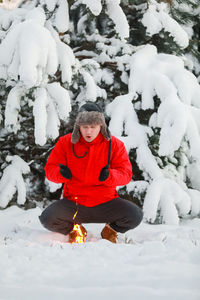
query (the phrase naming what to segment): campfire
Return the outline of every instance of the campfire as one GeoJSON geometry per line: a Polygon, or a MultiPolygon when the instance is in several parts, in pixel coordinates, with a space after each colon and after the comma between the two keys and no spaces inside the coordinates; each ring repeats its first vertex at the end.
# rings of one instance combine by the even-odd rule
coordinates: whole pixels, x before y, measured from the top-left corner
{"type": "Polygon", "coordinates": [[[70,233],[69,242],[72,243],[84,243],[85,241],[85,240],[87,233],[86,229],[81,225],[77,224],[74,224],[73,230],[70,233]]]}

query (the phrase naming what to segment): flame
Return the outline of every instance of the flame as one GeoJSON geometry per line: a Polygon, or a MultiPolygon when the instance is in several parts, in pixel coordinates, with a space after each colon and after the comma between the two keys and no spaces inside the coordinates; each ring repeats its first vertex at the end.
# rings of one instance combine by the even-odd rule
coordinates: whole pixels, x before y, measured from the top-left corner
{"type": "Polygon", "coordinates": [[[83,226],[82,228],[79,224],[74,224],[73,230],[72,230],[70,238],[70,242],[73,243],[84,243],[85,241],[86,233],[87,232],[83,230],[83,226]]]}
{"type": "Polygon", "coordinates": [[[78,243],[83,243],[84,241],[84,235],[79,224],[74,224],[74,226],[73,230],[77,232],[77,237],[76,235],[75,242],[78,243]]]}

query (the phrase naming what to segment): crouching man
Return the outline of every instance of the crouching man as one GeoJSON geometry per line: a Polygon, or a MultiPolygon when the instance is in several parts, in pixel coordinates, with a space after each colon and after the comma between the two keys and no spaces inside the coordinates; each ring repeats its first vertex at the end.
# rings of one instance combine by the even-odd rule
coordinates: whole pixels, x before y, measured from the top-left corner
{"type": "Polygon", "coordinates": [[[143,215],[141,209],[130,201],[120,198],[116,190],[117,186],[125,185],[129,183],[132,177],[132,167],[129,159],[128,154],[122,141],[111,135],[106,125],[104,115],[100,106],[89,101],[80,108],[74,126],[73,132],[62,137],[57,142],[48,159],[45,169],[46,175],[49,180],[56,183],[64,183],[63,194],[63,198],[53,203],[43,211],[39,218],[44,227],[51,231],[58,232],[66,235],[69,234],[69,240],[73,242],[73,229],[74,223],[80,224],[83,230],[82,223],[106,223],[101,233],[102,238],[110,241],[114,243],[118,242],[118,233],[124,233],[129,230],[134,228],[140,224],[143,215]]]}

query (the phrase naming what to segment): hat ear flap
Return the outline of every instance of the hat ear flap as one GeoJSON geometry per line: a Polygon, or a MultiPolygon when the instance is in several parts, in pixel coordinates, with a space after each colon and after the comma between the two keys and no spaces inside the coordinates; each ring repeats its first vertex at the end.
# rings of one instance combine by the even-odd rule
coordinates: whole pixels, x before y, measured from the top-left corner
{"type": "Polygon", "coordinates": [[[71,138],[71,142],[74,144],[78,142],[80,138],[80,130],[78,129],[80,129],[79,125],[75,124],[74,127],[71,138]]]}
{"type": "Polygon", "coordinates": [[[110,132],[108,128],[105,123],[101,126],[101,132],[104,137],[106,140],[110,140],[110,136],[111,138],[110,133],[110,132]]]}

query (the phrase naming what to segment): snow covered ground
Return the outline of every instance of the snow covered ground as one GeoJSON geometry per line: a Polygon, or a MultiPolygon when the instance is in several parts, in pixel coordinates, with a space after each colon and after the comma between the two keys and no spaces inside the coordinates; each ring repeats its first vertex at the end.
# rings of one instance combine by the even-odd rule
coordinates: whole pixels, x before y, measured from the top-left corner
{"type": "Polygon", "coordinates": [[[156,225],[141,224],[137,229],[128,232],[133,239],[133,244],[113,244],[100,238],[101,224],[87,224],[88,240],[85,244],[67,244],[67,237],[59,234],[49,232],[40,225],[38,218],[41,212],[40,207],[26,211],[13,206],[0,212],[0,300],[43,300],[92,299],[99,300],[106,299],[154,300],[158,299],[167,300],[200,300],[200,219],[189,220],[182,222],[180,226],[156,225]]]}

